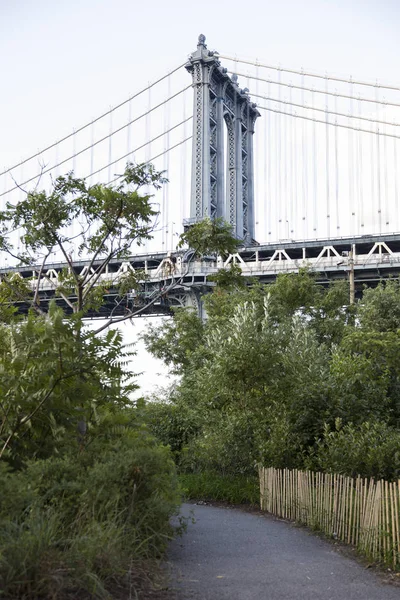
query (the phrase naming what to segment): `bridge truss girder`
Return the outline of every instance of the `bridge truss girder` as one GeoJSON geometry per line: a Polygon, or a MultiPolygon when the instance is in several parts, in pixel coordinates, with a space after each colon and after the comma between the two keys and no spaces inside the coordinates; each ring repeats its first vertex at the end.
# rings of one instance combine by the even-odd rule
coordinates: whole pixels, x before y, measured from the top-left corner
{"type": "MultiPolygon", "coordinates": [[[[183,260],[183,253],[158,253],[134,256],[128,259],[112,260],[99,283],[110,282],[109,288],[104,297],[104,304],[100,309],[89,314],[87,318],[105,318],[123,316],[134,309],[140,310],[139,316],[160,316],[171,315],[173,307],[193,307],[203,319],[204,313],[201,296],[216,285],[208,278],[222,268],[229,268],[230,263],[235,262],[241,267],[243,275],[266,284],[274,282],[278,274],[295,273],[305,267],[317,274],[317,281],[324,286],[333,280],[348,278],[350,269],[354,267],[356,291],[359,296],[364,285],[375,286],[382,280],[400,276],[400,234],[384,236],[368,236],[297,242],[289,240],[273,244],[245,247],[225,260],[218,258],[211,260],[195,261],[188,266],[183,260]],[[139,293],[130,293],[121,301],[117,289],[121,279],[129,271],[140,271],[145,273],[146,278],[139,293]],[[174,282],[176,286],[164,293],[174,282]],[[154,298],[156,302],[150,306],[149,301],[154,298]],[[352,250],[351,265],[349,254],[352,250]]],[[[65,269],[65,263],[48,265],[39,293],[41,306],[45,311],[52,298],[68,312],[68,307],[56,294],[59,273],[65,269]]],[[[30,279],[34,290],[36,285],[36,274],[41,267],[12,267],[0,270],[0,278],[8,275],[30,279]]],[[[75,265],[78,272],[83,273],[90,261],[83,261],[75,265]]],[[[25,313],[29,310],[29,303],[16,303],[20,312],[25,313]]]]}

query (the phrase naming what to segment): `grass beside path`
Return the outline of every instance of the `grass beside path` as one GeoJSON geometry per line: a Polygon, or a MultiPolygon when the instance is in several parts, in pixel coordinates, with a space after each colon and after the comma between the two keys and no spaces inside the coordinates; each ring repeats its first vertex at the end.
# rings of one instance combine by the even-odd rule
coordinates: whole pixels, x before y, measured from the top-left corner
{"type": "Polygon", "coordinates": [[[184,473],[179,475],[179,480],[184,498],[188,500],[219,501],[234,504],[247,504],[259,506],[260,494],[258,477],[237,475],[221,475],[208,471],[200,473],[184,473]]]}

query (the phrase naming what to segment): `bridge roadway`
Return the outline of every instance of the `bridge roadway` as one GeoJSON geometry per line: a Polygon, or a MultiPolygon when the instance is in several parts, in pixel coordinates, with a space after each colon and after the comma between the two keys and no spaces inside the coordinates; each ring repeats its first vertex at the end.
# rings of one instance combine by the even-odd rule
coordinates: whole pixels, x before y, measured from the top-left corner
{"type": "MultiPolygon", "coordinates": [[[[134,309],[140,309],[140,316],[151,316],[169,315],[173,306],[193,306],[202,312],[201,295],[215,285],[208,277],[234,262],[239,265],[244,276],[254,278],[263,283],[272,283],[278,274],[297,272],[304,266],[317,273],[317,281],[324,285],[333,280],[348,277],[349,271],[354,268],[356,292],[360,293],[364,285],[375,286],[379,280],[400,276],[400,234],[376,235],[319,240],[294,241],[288,240],[242,248],[226,259],[207,257],[202,260],[186,261],[184,252],[140,254],[121,260],[112,260],[100,280],[109,283],[109,288],[104,297],[104,304],[100,310],[90,312],[88,318],[106,318],[111,315],[121,316],[134,309]],[[141,271],[144,275],[141,291],[129,293],[122,303],[118,296],[117,285],[127,273],[141,271]],[[173,288],[165,292],[174,283],[173,288]]],[[[44,309],[53,298],[68,311],[64,301],[56,295],[59,274],[66,267],[65,263],[54,263],[48,265],[40,285],[40,303],[44,309]]],[[[22,267],[0,268],[0,279],[11,273],[30,280],[35,288],[39,267],[22,267]]],[[[75,271],[83,275],[89,266],[89,261],[74,262],[75,271]]],[[[18,302],[19,312],[26,312],[30,306],[26,303],[18,302]]]]}

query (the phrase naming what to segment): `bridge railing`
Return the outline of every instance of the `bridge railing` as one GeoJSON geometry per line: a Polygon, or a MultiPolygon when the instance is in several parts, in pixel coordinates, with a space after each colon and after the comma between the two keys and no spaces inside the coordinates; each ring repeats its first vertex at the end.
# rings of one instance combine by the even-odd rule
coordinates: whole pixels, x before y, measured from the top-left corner
{"type": "MultiPolygon", "coordinates": [[[[274,276],[284,273],[294,273],[305,267],[312,271],[334,275],[349,271],[350,267],[348,261],[337,255],[300,259],[292,259],[285,255],[262,258],[243,259],[239,254],[229,256],[226,261],[219,260],[195,261],[188,265],[179,260],[174,262],[169,257],[162,259],[156,267],[145,269],[145,280],[150,283],[157,283],[176,278],[202,276],[206,279],[210,275],[217,273],[222,268],[229,268],[232,263],[237,263],[241,269],[243,276],[250,277],[274,276]]],[[[360,254],[354,260],[352,266],[357,273],[367,272],[372,269],[399,267],[400,263],[400,253],[393,252],[389,254],[360,254]]],[[[124,261],[119,266],[118,270],[113,272],[106,271],[99,279],[99,285],[104,283],[117,284],[128,272],[135,272],[134,262],[124,261]]],[[[58,286],[58,277],[61,269],[50,266],[45,273],[39,287],[40,291],[53,290],[58,286]]],[[[32,286],[37,285],[33,277],[32,286]]]]}

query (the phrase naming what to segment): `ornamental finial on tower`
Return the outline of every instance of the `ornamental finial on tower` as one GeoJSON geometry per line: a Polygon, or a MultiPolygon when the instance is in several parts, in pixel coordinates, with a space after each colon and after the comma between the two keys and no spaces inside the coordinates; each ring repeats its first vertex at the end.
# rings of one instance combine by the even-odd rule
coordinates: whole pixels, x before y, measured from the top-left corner
{"type": "Polygon", "coordinates": [[[206,36],[204,34],[200,34],[198,38],[198,45],[201,45],[205,47],[206,36]]]}

